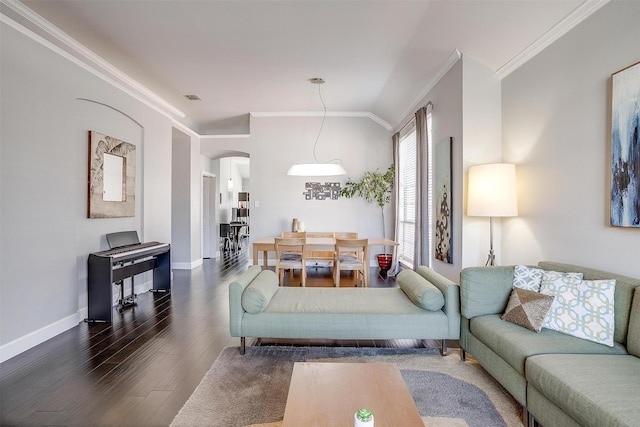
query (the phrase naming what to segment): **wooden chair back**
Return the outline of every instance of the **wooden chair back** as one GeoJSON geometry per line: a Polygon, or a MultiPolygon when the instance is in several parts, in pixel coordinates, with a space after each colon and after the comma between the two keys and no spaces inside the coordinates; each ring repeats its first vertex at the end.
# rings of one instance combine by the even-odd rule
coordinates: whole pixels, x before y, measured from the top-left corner
{"type": "Polygon", "coordinates": [[[301,285],[306,287],[306,265],[305,242],[305,238],[275,238],[276,266],[275,271],[279,278],[279,283],[281,287],[284,283],[283,281],[284,269],[290,269],[290,278],[293,279],[293,270],[298,269],[301,271],[301,285]]]}
{"type": "Polygon", "coordinates": [[[364,287],[368,287],[369,283],[369,258],[368,239],[340,239],[336,238],[335,252],[336,256],[335,261],[335,281],[336,287],[339,287],[340,281],[340,272],[344,270],[352,270],[362,274],[362,282],[364,287]]]}
{"type": "Polygon", "coordinates": [[[281,238],[305,238],[306,236],[306,232],[296,232],[282,231],[281,234],[281,238]]]}

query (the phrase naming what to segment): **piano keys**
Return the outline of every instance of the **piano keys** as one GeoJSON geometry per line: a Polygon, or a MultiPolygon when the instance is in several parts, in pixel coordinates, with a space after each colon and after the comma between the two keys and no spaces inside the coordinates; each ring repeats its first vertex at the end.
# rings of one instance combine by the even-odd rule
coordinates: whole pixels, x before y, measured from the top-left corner
{"type": "MultiPolygon", "coordinates": [[[[152,242],[140,243],[135,231],[106,234],[111,249],[90,254],[88,260],[88,322],[111,322],[113,309],[112,300],[113,296],[112,285],[146,271],[153,270],[153,287],[152,292],[169,292],[171,287],[170,256],[170,245],[166,243],[152,242]]],[[[132,289],[132,296],[129,296],[129,303],[134,296],[132,289]]]]}

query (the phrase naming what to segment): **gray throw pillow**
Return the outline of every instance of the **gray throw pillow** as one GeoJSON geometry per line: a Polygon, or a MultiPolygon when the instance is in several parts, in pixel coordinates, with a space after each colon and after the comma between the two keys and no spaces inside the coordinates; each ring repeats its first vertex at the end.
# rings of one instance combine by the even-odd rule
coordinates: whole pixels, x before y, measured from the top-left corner
{"type": "Polygon", "coordinates": [[[250,284],[245,289],[242,295],[241,303],[245,311],[252,314],[256,314],[261,312],[268,306],[271,299],[278,289],[279,283],[277,275],[272,270],[264,270],[254,278],[250,284]]]}
{"type": "Polygon", "coordinates": [[[435,286],[425,279],[420,275],[412,270],[402,270],[397,276],[397,281],[400,287],[411,301],[417,306],[430,311],[436,311],[441,310],[445,303],[444,297],[441,291],[435,286]]]}
{"type": "Polygon", "coordinates": [[[540,332],[544,321],[551,307],[554,297],[536,292],[518,288],[513,288],[505,312],[500,319],[519,325],[535,332],[540,332]]]}

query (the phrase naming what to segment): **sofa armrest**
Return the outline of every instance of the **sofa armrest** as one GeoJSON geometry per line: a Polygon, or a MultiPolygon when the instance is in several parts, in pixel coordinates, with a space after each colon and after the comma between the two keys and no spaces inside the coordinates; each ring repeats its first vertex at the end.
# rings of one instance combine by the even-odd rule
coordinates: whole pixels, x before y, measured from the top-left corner
{"type": "Polygon", "coordinates": [[[463,269],[461,273],[460,288],[461,312],[465,318],[471,319],[477,316],[502,313],[506,306],[513,284],[513,266],[507,266],[505,267],[472,267],[463,269]]]}
{"type": "Polygon", "coordinates": [[[229,314],[230,334],[234,337],[241,337],[241,322],[245,311],[242,305],[242,295],[246,287],[252,282],[254,278],[258,276],[263,269],[259,266],[253,265],[249,269],[234,280],[229,286],[229,314]]]}
{"type": "Polygon", "coordinates": [[[459,285],[443,276],[431,269],[425,266],[419,266],[416,273],[418,273],[441,291],[445,299],[445,304],[442,310],[447,315],[449,336],[448,339],[458,339],[460,331],[460,289],[459,285]]]}

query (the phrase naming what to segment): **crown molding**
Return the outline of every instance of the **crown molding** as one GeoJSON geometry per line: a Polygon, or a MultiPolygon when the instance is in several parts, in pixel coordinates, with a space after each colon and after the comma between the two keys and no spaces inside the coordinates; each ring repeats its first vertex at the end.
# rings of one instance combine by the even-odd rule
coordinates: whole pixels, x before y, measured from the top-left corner
{"type": "Polygon", "coordinates": [[[457,49],[454,50],[440,68],[438,72],[433,79],[431,79],[419,93],[419,94],[401,116],[403,119],[395,129],[398,130],[402,129],[409,121],[413,119],[413,113],[423,101],[423,100],[428,94],[446,74],[457,62],[462,56],[461,52],[457,49]]]}
{"type": "Polygon", "coordinates": [[[129,95],[144,103],[155,110],[160,112],[166,116],[183,118],[187,115],[139,83],[49,22],[17,0],[0,0],[0,4],[7,8],[43,33],[38,35],[34,28],[27,28],[23,23],[19,23],[13,19],[3,9],[0,17],[3,22],[39,43],[78,65],[129,95]]]}
{"type": "Polygon", "coordinates": [[[579,6],[562,20],[512,59],[496,71],[495,75],[501,80],[524,64],[561,37],[605,5],[611,0],[587,0],[579,6]]]}
{"type": "Polygon", "coordinates": [[[283,111],[281,112],[252,112],[249,114],[253,117],[261,118],[276,117],[321,117],[325,115],[328,117],[341,117],[364,118],[368,118],[380,125],[388,130],[392,130],[393,128],[390,124],[378,116],[370,112],[356,111],[326,111],[326,113],[323,111],[283,111]]]}

